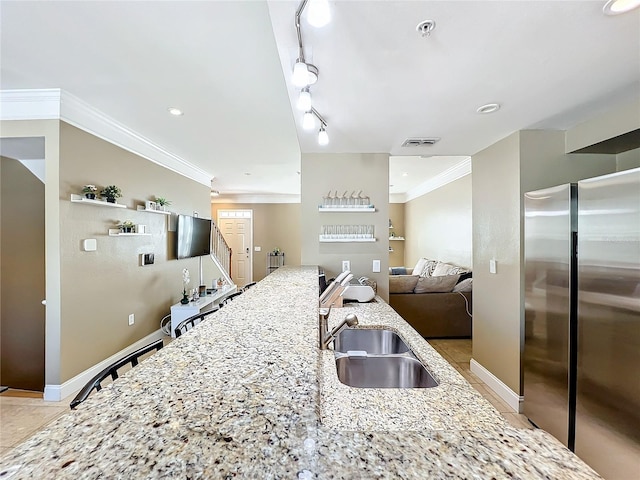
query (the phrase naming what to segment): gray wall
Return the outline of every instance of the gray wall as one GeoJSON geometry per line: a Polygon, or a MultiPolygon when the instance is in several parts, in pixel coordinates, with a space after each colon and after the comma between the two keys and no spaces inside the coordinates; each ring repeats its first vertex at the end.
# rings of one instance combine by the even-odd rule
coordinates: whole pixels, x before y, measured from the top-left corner
{"type": "Polygon", "coordinates": [[[15,388],[40,391],[44,389],[45,347],[45,307],[40,303],[45,297],[45,185],[16,159],[0,158],[0,245],[1,271],[0,280],[2,299],[0,311],[1,369],[1,384],[15,388]]]}
{"type": "Polygon", "coordinates": [[[169,312],[169,307],[180,299],[182,288],[182,268],[189,268],[195,285],[197,281],[198,263],[196,259],[173,261],[166,216],[135,211],[137,205],[159,194],[173,200],[172,211],[190,214],[195,210],[205,217],[210,211],[209,188],[58,120],[37,121],[2,121],[2,135],[6,137],[45,137],[45,188],[46,316],[45,382],[49,385],[59,385],[159,328],[160,319],[169,312]],[[122,188],[124,196],[118,203],[126,204],[127,210],[70,203],[70,193],[78,193],[85,183],[104,185],[115,184],[122,188]],[[128,220],[147,225],[152,233],[150,237],[109,237],[107,231],[117,220],[128,220]],[[156,255],[156,265],[145,267],[139,266],[139,254],[153,251],[156,255]],[[97,238],[99,249],[95,252],[83,252],[80,242],[87,238],[97,238]],[[135,313],[135,325],[127,326],[129,313],[135,313]]]}
{"type": "Polygon", "coordinates": [[[210,188],[196,182],[65,123],[60,124],[60,206],[62,335],[61,340],[61,378],[65,381],[158,329],[161,318],[169,313],[171,305],[179,301],[182,295],[182,269],[189,268],[192,288],[199,285],[197,259],[174,260],[174,235],[168,231],[168,216],[136,211],[137,206],[159,195],[173,201],[169,209],[173,212],[190,215],[196,210],[202,218],[210,214],[210,188]],[[113,184],[120,186],[124,196],[117,201],[129,207],[125,209],[89,206],[70,202],[70,194],[79,192],[87,182],[103,186],[113,184]],[[123,219],[146,225],[152,235],[137,237],[109,237],[107,231],[123,219]],[[97,238],[98,248],[94,253],[81,249],[82,239],[97,238]],[[142,253],[155,253],[155,264],[148,266],[139,266],[142,253]],[[128,316],[133,312],[136,324],[128,326],[128,316]]]}
{"type": "Polygon", "coordinates": [[[212,219],[217,220],[218,210],[253,210],[253,241],[254,247],[262,247],[260,252],[253,251],[253,281],[259,281],[266,276],[267,254],[277,247],[285,254],[285,265],[300,265],[301,245],[300,210],[302,206],[298,203],[214,203],[211,207],[212,219]]]}
{"type": "MultiPolygon", "coordinates": [[[[406,239],[405,224],[405,203],[391,203],[389,206],[389,219],[392,221],[393,229],[389,229],[389,233],[394,232],[396,236],[405,237],[406,239]]],[[[405,261],[405,245],[406,241],[397,240],[388,242],[393,251],[389,253],[389,266],[406,266],[405,261]]]]}
{"type": "Polygon", "coordinates": [[[389,154],[303,154],[301,170],[301,212],[302,242],[301,259],[302,264],[317,264],[324,268],[328,279],[341,272],[341,260],[351,261],[351,270],[356,278],[364,275],[376,281],[378,285],[378,293],[383,299],[388,300],[388,224],[389,216],[388,212],[389,154]],[[330,189],[341,193],[361,190],[371,198],[371,202],[376,208],[376,213],[319,213],[318,207],[330,189]],[[374,224],[377,241],[373,243],[320,243],[318,240],[322,224],[350,225],[374,224]],[[381,273],[372,273],[372,263],[373,259],[381,261],[381,273]]]}
{"type": "Polygon", "coordinates": [[[617,164],[617,170],[621,171],[630,169],[640,167],[640,148],[618,154],[616,158],[617,164]]]}
{"type": "Polygon", "coordinates": [[[524,290],[523,251],[523,194],[528,191],[596,176],[616,171],[616,155],[566,155],[564,131],[521,131],[513,134],[472,157],[473,240],[474,304],[473,340],[473,358],[517,394],[522,394],[520,357],[523,346],[524,290]],[[497,259],[497,274],[489,274],[489,259],[497,259]]]}
{"type": "Polygon", "coordinates": [[[424,257],[448,262],[467,267],[471,267],[472,263],[472,183],[471,174],[463,177],[426,194],[410,201],[405,204],[405,261],[407,267],[413,267],[419,258],[424,257]]]}

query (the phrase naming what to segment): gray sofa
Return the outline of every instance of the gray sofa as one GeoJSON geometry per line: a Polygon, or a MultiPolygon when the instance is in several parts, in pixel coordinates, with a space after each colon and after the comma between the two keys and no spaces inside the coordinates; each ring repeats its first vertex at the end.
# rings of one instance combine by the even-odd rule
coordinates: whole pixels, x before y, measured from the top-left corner
{"type": "MultiPolygon", "coordinates": [[[[430,260],[431,264],[424,266],[417,275],[389,275],[389,303],[392,308],[419,333],[426,338],[459,338],[472,337],[472,310],[471,273],[465,268],[430,260]],[[436,271],[437,264],[441,264],[436,271]]],[[[412,273],[411,269],[406,273],[412,273]]]]}

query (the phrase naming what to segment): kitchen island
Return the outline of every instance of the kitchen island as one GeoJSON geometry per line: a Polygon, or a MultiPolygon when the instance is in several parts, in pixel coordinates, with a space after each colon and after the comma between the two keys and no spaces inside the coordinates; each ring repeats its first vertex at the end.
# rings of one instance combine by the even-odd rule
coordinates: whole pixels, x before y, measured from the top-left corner
{"type": "Polygon", "coordinates": [[[357,479],[390,478],[422,479],[451,478],[516,478],[591,479],[599,476],[551,436],[542,431],[521,430],[511,427],[461,376],[384,303],[351,306],[331,312],[330,322],[336,324],[351,310],[359,316],[360,325],[387,325],[400,333],[439,382],[436,388],[401,390],[351,388],[338,383],[332,351],[318,350],[318,283],[316,267],[283,267],[97,394],[4,457],[1,470],[10,472],[1,478],[24,479],[160,478],[357,479]]]}

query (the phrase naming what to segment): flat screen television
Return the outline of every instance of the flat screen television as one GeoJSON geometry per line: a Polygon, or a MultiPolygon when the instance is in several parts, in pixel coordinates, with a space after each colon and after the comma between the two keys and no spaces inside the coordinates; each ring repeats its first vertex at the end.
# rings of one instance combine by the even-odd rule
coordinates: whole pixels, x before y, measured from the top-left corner
{"type": "Polygon", "coordinates": [[[176,242],[176,257],[180,259],[207,255],[211,253],[211,220],[207,219],[183,215],[178,215],[177,221],[176,232],[177,237],[176,242]]]}

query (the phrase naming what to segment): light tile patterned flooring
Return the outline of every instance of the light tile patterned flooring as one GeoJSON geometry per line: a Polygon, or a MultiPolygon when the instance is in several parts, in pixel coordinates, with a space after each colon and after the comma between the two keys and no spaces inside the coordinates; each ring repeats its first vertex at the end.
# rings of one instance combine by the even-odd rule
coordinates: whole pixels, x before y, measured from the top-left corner
{"type": "MultiPolygon", "coordinates": [[[[43,402],[41,393],[33,392],[27,392],[16,390],[9,390],[0,394],[0,457],[4,455],[26,439],[69,411],[69,403],[74,398],[75,393],[59,402],[43,402]]],[[[470,360],[472,356],[472,344],[470,339],[444,339],[440,340],[430,340],[429,343],[481,393],[512,425],[518,428],[532,428],[525,416],[516,413],[499,398],[475,375],[470,370],[470,360]]]]}
{"type": "Polygon", "coordinates": [[[486,399],[492,404],[511,425],[517,428],[533,428],[524,415],[515,412],[483,382],[474,374],[470,370],[470,361],[472,357],[472,339],[437,339],[439,340],[427,340],[440,355],[444,358],[486,399]]]}

